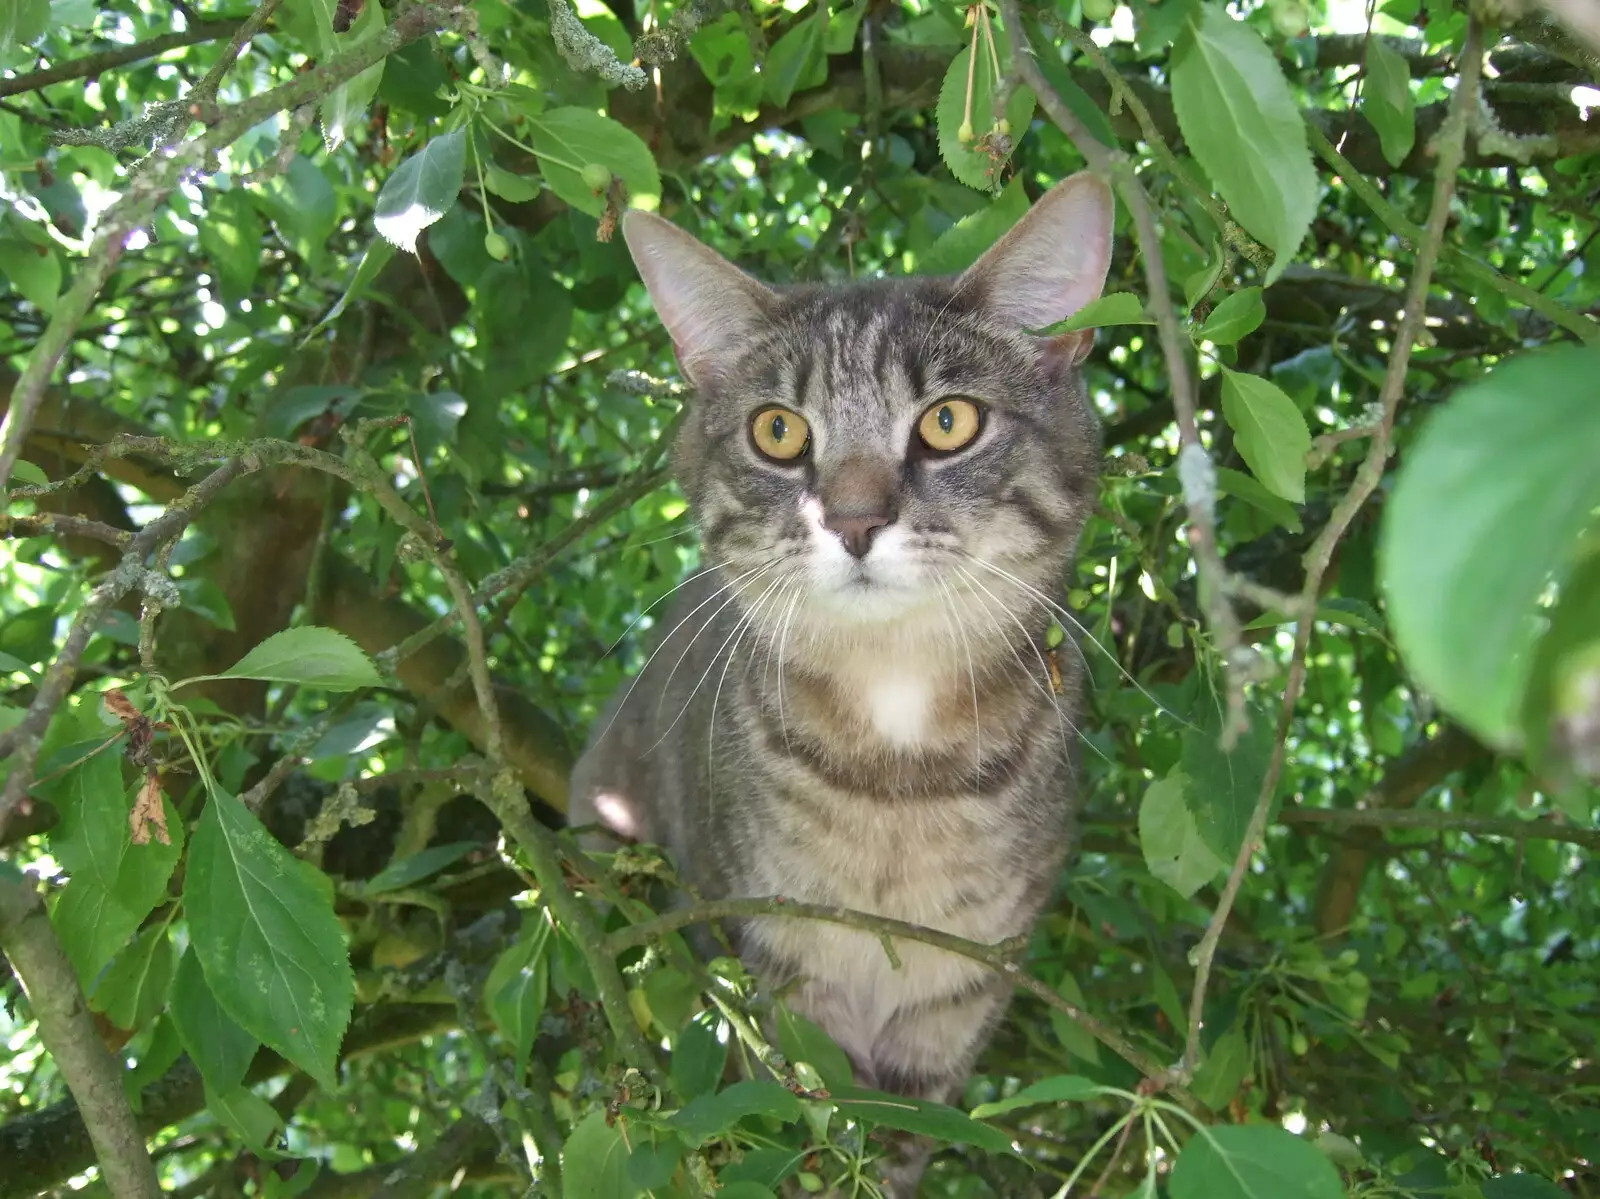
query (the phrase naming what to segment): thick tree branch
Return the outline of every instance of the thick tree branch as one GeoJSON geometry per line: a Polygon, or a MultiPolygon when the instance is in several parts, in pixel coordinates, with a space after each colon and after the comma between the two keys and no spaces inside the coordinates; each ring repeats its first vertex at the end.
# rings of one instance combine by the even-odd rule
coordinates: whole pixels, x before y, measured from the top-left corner
{"type": "Polygon", "coordinates": [[[95,1026],[72,965],[55,932],[39,893],[12,869],[0,867],[0,945],[27,995],[39,1028],[39,1036],[87,1120],[87,1127],[105,1184],[114,1199],[158,1199],[161,1193],[154,1166],[147,1153],[122,1086],[119,1066],[107,1052],[95,1026]]]}

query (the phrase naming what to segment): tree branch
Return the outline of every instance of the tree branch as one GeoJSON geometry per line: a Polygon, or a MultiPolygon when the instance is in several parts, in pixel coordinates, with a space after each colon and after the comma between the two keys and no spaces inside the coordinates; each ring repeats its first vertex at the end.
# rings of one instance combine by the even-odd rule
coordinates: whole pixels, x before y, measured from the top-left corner
{"type": "Polygon", "coordinates": [[[230,37],[242,25],[241,21],[207,21],[193,24],[185,31],[163,34],[145,41],[101,51],[20,76],[0,80],[0,98],[35,91],[66,81],[95,77],[108,70],[158,56],[172,50],[230,37]]]}
{"type": "Polygon", "coordinates": [[[57,936],[37,890],[13,870],[0,867],[0,945],[27,994],[39,1027],[39,1035],[84,1116],[104,1182],[114,1199],[158,1199],[161,1193],[154,1166],[147,1153],[122,1086],[120,1071],[101,1041],[79,985],[77,975],[57,936]]]}
{"type": "Polygon", "coordinates": [[[1324,825],[1366,827],[1381,829],[1418,829],[1515,840],[1547,840],[1579,845],[1591,849],[1600,848],[1600,829],[1582,828],[1551,819],[1533,819],[1474,817],[1448,812],[1408,810],[1303,808],[1284,811],[1278,817],[1278,823],[1293,825],[1324,825]]]}
{"type": "Polygon", "coordinates": [[[1005,26],[1013,42],[1012,67],[1017,79],[1031,89],[1053,122],[1066,134],[1096,173],[1113,182],[1133,216],[1146,279],[1147,307],[1155,318],[1181,439],[1179,473],[1190,522],[1189,541],[1201,574],[1200,601],[1222,657],[1228,681],[1228,713],[1223,732],[1223,745],[1231,747],[1246,725],[1243,692],[1243,668],[1247,653],[1225,584],[1226,573],[1217,547],[1215,519],[1216,485],[1214,467],[1199,438],[1193,380],[1176,310],[1173,304],[1152,206],[1126,155],[1099,142],[1044,77],[1028,39],[1017,0],[999,0],[1005,26]]]}
{"type": "MultiPolygon", "coordinates": [[[[1390,453],[1393,426],[1403,392],[1411,353],[1426,316],[1426,299],[1447,222],[1481,70],[1482,50],[1481,31],[1475,19],[1469,21],[1458,82],[1438,145],[1438,167],[1428,222],[1413,265],[1404,313],[1398,328],[1380,394],[1382,415],[1352,485],[1336,507],[1305,558],[1306,576],[1301,595],[1302,611],[1312,613],[1336,545],[1359,510],[1381,482],[1390,453]]],[[[1249,825],[1210,922],[1195,953],[1195,976],[1189,1008],[1189,1024],[1185,1052],[1173,1075],[1187,1081],[1197,1067],[1206,993],[1217,945],[1267,823],[1287,751],[1288,736],[1306,676],[1309,643],[1315,621],[1302,617],[1298,622],[1272,755],[1249,825]]]]}

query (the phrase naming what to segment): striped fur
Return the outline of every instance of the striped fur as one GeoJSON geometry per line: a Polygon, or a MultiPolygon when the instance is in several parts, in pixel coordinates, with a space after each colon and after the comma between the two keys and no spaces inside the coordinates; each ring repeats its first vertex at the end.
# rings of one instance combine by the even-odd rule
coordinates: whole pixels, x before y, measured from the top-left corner
{"type": "MultiPolygon", "coordinates": [[[[630,214],[624,232],[697,394],[674,451],[674,465],[701,525],[707,569],[678,592],[651,661],[602,713],[574,776],[572,818],[666,846],[703,895],[784,896],[876,912],[990,943],[1027,933],[1049,893],[1070,842],[1078,672],[1065,660],[1066,694],[1051,690],[1043,638],[1095,490],[1100,433],[1077,370],[1087,338],[1030,336],[1099,294],[1109,253],[1111,200],[1101,184],[1081,175],[1058,186],[967,275],[770,291],[659,219],[630,214]],[[986,425],[970,447],[944,458],[920,452],[914,428],[931,403],[952,396],[974,397],[987,408],[986,425]],[[811,453],[792,466],[762,459],[748,432],[753,414],[774,403],[804,415],[812,430],[811,453]],[[821,522],[829,513],[865,503],[895,514],[859,560],[821,522]]],[[[944,1100],[954,1096],[1007,1002],[1009,987],[973,962],[918,944],[899,944],[896,969],[875,937],[837,926],[771,917],[734,930],[746,964],[840,1042],[864,1084],[944,1100]]],[[[914,1195],[925,1154],[913,1148],[889,1171],[891,1195],[914,1195]]]]}

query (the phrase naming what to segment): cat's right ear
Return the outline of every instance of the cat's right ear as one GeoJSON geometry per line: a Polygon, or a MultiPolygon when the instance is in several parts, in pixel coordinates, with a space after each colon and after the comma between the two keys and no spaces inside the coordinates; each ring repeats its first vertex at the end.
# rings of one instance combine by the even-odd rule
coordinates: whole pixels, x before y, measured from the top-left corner
{"type": "Polygon", "coordinates": [[[633,209],[624,214],[621,230],[657,312],[673,340],[679,361],[692,384],[702,388],[723,369],[766,322],[775,294],[689,234],[657,215],[633,209]]]}

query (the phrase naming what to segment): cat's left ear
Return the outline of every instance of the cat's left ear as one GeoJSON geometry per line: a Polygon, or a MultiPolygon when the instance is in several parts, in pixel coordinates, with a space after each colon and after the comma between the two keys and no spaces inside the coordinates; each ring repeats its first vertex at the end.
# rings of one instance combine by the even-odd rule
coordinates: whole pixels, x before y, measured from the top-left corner
{"type": "MultiPolygon", "coordinates": [[[[981,290],[988,313],[1000,323],[1019,330],[1041,329],[1063,320],[1100,296],[1110,263],[1115,203],[1110,189],[1100,178],[1085,170],[1057,184],[963,276],[961,284],[981,290]]],[[[1052,349],[1075,362],[1087,354],[1093,339],[1092,331],[1055,337],[1052,349]]]]}

